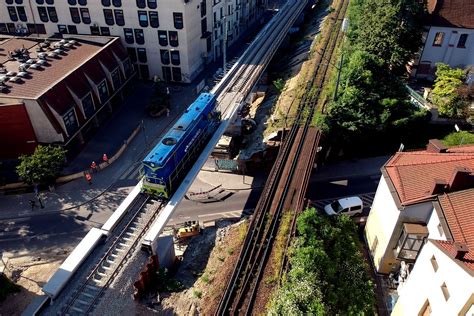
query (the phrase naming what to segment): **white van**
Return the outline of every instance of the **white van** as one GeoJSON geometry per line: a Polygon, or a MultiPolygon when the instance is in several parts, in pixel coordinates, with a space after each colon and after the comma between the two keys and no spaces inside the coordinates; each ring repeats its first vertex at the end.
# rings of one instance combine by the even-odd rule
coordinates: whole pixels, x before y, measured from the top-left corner
{"type": "Polygon", "coordinates": [[[359,197],[355,196],[354,197],[350,197],[339,199],[330,204],[329,204],[324,207],[324,211],[329,215],[334,215],[345,214],[351,216],[357,214],[361,214],[363,210],[363,202],[359,197]]]}

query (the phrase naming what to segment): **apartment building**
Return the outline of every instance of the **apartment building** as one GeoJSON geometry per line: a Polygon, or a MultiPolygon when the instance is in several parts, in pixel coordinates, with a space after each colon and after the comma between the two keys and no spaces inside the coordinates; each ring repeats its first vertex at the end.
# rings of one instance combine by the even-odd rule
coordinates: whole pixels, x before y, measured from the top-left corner
{"type": "Polygon", "coordinates": [[[392,315],[471,315],[474,310],[474,272],[473,268],[474,228],[474,158],[474,145],[469,145],[447,148],[437,140],[431,140],[426,150],[398,152],[382,167],[382,174],[365,228],[365,236],[376,272],[387,276],[395,291],[392,295],[396,302],[393,307],[392,315]]]}
{"type": "Polygon", "coordinates": [[[138,71],[141,78],[148,79],[158,78],[165,81],[190,82],[203,70],[206,64],[221,56],[225,42],[230,46],[246,28],[257,20],[263,11],[263,0],[91,0],[0,0],[0,34],[13,34],[17,35],[40,34],[48,35],[59,34],[111,35],[120,37],[138,71]],[[223,34],[227,32],[227,40],[224,42],[223,34]],[[222,20],[226,20],[225,27],[222,20]]]}

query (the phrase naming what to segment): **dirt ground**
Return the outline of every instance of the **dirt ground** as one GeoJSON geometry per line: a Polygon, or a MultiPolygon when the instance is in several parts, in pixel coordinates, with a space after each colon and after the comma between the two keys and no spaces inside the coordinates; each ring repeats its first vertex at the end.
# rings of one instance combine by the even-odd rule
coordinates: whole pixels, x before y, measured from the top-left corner
{"type": "MultiPolygon", "coordinates": [[[[219,302],[220,297],[224,290],[238,256],[242,242],[245,237],[248,224],[246,220],[235,223],[227,221],[219,221],[214,228],[206,228],[202,235],[193,238],[184,253],[183,260],[175,274],[174,279],[182,284],[185,289],[179,292],[169,293],[159,293],[161,304],[157,307],[155,295],[154,312],[160,315],[209,315],[213,314],[219,302]]],[[[150,308],[142,306],[141,310],[150,312],[150,308]]],[[[144,304],[150,306],[150,300],[144,304]]]]}
{"type": "Polygon", "coordinates": [[[41,287],[45,284],[65,259],[70,251],[61,250],[46,256],[26,256],[9,259],[6,263],[8,268],[5,272],[8,278],[21,287],[21,291],[11,295],[4,301],[0,303],[0,316],[9,315],[9,316],[20,315],[26,308],[38,295],[42,295],[41,287]]]}

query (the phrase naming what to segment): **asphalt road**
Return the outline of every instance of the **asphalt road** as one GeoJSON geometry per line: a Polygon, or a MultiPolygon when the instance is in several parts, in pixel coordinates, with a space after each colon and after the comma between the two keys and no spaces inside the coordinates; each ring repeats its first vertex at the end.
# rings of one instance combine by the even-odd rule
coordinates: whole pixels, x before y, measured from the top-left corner
{"type": "MultiPolygon", "coordinates": [[[[89,218],[79,217],[69,213],[51,213],[40,216],[29,217],[13,220],[0,221],[0,249],[13,255],[21,255],[46,252],[50,249],[64,249],[76,245],[91,227],[100,227],[106,218],[95,219],[95,217],[89,218]]],[[[224,217],[239,217],[242,212],[249,213],[254,209],[258,201],[261,190],[247,190],[235,192],[223,200],[210,203],[202,203],[197,201],[184,199],[178,207],[170,223],[175,224],[190,220],[210,221],[224,217]]],[[[365,207],[364,215],[367,215],[379,180],[379,175],[356,176],[345,179],[329,180],[319,180],[317,175],[312,177],[306,197],[311,200],[313,206],[320,208],[338,198],[347,196],[358,195],[363,199],[365,207]]]]}

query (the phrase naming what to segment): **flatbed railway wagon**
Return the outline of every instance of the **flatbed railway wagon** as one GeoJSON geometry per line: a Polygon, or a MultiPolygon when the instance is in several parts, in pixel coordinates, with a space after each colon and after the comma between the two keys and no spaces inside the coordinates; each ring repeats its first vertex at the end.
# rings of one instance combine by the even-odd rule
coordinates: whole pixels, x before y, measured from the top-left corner
{"type": "Polygon", "coordinates": [[[216,97],[210,93],[202,93],[187,109],[180,118],[146,157],[142,163],[142,171],[144,178],[142,190],[143,192],[163,198],[167,200],[179,185],[181,181],[200,153],[202,149],[220,124],[220,113],[216,111],[216,97]]]}

